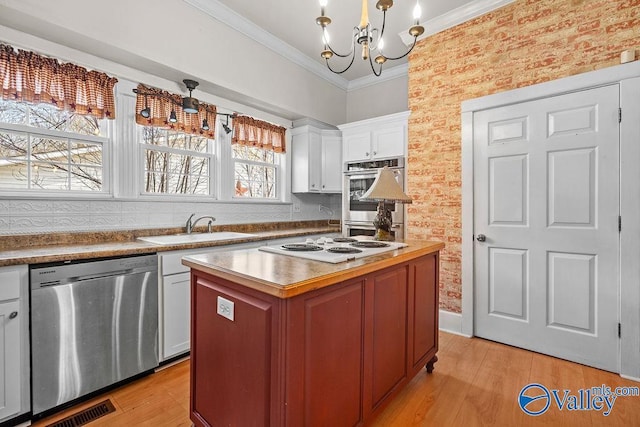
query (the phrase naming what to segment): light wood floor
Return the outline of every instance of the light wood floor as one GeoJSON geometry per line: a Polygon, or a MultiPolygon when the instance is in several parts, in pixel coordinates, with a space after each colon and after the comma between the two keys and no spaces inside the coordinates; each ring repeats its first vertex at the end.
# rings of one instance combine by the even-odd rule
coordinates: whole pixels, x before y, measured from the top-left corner
{"type": "MultiPolygon", "coordinates": [[[[556,426],[640,426],[640,397],[618,397],[608,418],[595,411],[561,411],[553,406],[541,416],[531,417],[522,412],[517,402],[519,392],[527,383],[538,382],[549,389],[570,390],[574,395],[581,389],[604,385],[614,388],[620,386],[640,387],[640,383],[626,380],[615,374],[519,349],[476,338],[471,339],[440,332],[440,351],[433,375],[423,370],[373,423],[375,427],[442,426],[528,426],[533,425],[556,426]]],[[[189,404],[189,362],[185,361],[64,412],[38,422],[35,426],[44,426],[108,396],[118,410],[93,422],[90,426],[138,426],[171,427],[191,425],[188,414],[189,404]]]]}

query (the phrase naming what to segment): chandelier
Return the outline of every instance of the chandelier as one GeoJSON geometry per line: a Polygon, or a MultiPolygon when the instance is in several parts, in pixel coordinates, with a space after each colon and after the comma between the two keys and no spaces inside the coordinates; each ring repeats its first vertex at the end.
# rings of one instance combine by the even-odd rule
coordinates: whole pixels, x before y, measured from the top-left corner
{"type": "Polygon", "coordinates": [[[324,47],[320,56],[325,59],[327,68],[334,73],[339,74],[346,72],[354,62],[357,44],[361,46],[362,59],[369,62],[374,75],[380,76],[382,72],[382,65],[389,60],[397,60],[405,57],[412,51],[416,44],[418,37],[424,33],[424,27],[419,24],[421,12],[420,6],[417,1],[413,11],[414,24],[408,30],[409,34],[414,37],[413,43],[405,53],[399,56],[391,57],[384,54],[384,33],[386,21],[386,13],[393,5],[393,0],[378,0],[375,7],[383,13],[381,29],[373,27],[369,21],[367,0],[362,0],[361,23],[353,28],[351,52],[344,54],[339,53],[331,47],[327,27],[331,23],[331,19],[325,15],[325,10],[328,0],[320,0],[321,14],[315,21],[321,28],[324,47]],[[348,65],[343,70],[337,70],[331,67],[328,60],[334,56],[342,58],[350,58],[348,65]],[[372,56],[373,51],[378,52],[374,59],[372,56]],[[374,62],[378,65],[377,70],[374,62]]]}

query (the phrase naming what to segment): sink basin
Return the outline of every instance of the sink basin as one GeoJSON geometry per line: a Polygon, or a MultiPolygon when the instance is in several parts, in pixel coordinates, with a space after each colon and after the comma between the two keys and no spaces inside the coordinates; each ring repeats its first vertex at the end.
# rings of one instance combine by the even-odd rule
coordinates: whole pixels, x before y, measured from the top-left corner
{"type": "Polygon", "coordinates": [[[184,244],[202,242],[212,241],[229,240],[242,239],[255,236],[254,235],[245,233],[220,231],[222,232],[204,233],[181,234],[173,235],[150,236],[144,237],[138,237],[138,240],[160,245],[184,244]]]}

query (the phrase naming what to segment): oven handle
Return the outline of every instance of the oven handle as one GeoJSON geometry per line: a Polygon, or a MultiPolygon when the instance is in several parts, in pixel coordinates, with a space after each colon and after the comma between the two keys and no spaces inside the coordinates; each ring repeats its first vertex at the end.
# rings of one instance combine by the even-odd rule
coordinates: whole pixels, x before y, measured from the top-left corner
{"type": "MultiPolygon", "coordinates": [[[[345,223],[345,227],[348,228],[364,229],[369,230],[375,230],[375,227],[371,225],[353,224],[345,223]]],[[[391,225],[391,228],[401,228],[402,224],[396,223],[391,225]]]]}
{"type": "MultiPolygon", "coordinates": [[[[365,177],[373,176],[377,176],[379,169],[375,168],[377,169],[364,170],[348,171],[343,172],[344,175],[350,177],[358,175],[365,177]]],[[[395,176],[395,172],[400,172],[404,170],[404,167],[390,167],[389,169],[393,171],[395,176]]]]}

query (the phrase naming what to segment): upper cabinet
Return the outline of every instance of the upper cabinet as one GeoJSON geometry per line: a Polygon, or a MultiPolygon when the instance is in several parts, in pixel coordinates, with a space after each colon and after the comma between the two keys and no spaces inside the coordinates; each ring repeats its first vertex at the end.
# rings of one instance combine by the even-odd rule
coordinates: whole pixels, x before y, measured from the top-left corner
{"type": "Polygon", "coordinates": [[[341,125],[339,127],[342,132],[343,142],[343,161],[371,160],[406,156],[406,151],[408,135],[408,123],[409,111],[341,125]]]}
{"type": "Polygon", "coordinates": [[[320,129],[310,125],[306,125],[291,129],[292,139],[292,193],[340,193],[342,181],[342,140],[340,131],[320,129]]]}

